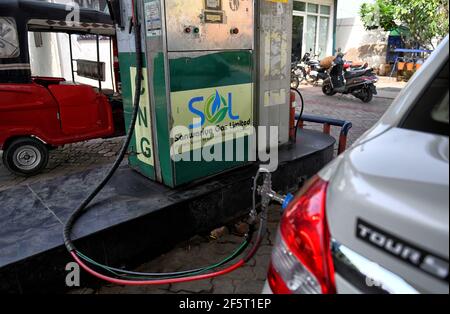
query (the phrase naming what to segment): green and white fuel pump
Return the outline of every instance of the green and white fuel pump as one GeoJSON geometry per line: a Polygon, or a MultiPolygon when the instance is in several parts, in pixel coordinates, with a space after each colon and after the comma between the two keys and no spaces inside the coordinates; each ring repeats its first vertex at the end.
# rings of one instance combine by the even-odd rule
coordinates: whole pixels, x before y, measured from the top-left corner
{"type": "Polygon", "coordinates": [[[129,125],[133,106],[136,70],[135,39],[129,31],[133,2],[142,22],[142,39],[144,54],[143,84],[139,114],[130,151],[129,162],[132,167],[147,177],[170,187],[174,187],[219,174],[256,160],[256,151],[251,149],[256,145],[256,138],[266,131],[266,139],[270,135],[268,130],[257,131],[260,126],[278,126],[277,146],[288,142],[289,136],[290,96],[290,59],[292,28],[292,0],[139,0],[131,1],[120,1],[121,19],[124,25],[118,31],[119,58],[126,120],[129,125]]]}
{"type": "Polygon", "coordinates": [[[161,285],[209,279],[227,274],[245,265],[254,257],[262,242],[266,231],[268,205],[272,201],[279,201],[285,208],[292,199],[291,195],[283,196],[272,191],[271,170],[260,167],[253,180],[253,200],[249,218],[249,230],[241,246],[230,256],[217,264],[192,270],[167,273],[146,273],[129,271],[102,264],[77,249],[71,237],[73,227],[79,218],[89,210],[88,206],[109,181],[119,167],[128,149],[132,151],[129,158],[130,165],[149,178],[173,187],[218,174],[253,161],[249,153],[240,155],[235,149],[229,157],[229,146],[235,146],[241,141],[247,147],[256,133],[260,150],[265,150],[267,134],[273,130],[253,127],[276,127],[275,140],[269,141],[271,149],[288,142],[291,112],[290,103],[290,56],[292,0],[191,0],[126,0],[110,3],[110,7],[115,6],[114,14],[116,22],[132,20],[135,26],[127,25],[117,33],[124,100],[128,125],[135,128],[134,132],[129,131],[118,157],[102,181],[72,213],[65,224],[63,233],[65,246],[72,257],[85,271],[98,278],[111,283],[128,286],[161,285]],[[178,150],[173,148],[176,143],[185,150],[192,160],[181,158],[178,150]],[[220,151],[220,160],[209,160],[210,155],[203,152],[220,151]],[[257,214],[256,193],[261,195],[261,214],[257,214]],[[117,3],[123,14],[117,18],[117,3]],[[264,175],[264,184],[258,187],[260,177],[264,175]]]}

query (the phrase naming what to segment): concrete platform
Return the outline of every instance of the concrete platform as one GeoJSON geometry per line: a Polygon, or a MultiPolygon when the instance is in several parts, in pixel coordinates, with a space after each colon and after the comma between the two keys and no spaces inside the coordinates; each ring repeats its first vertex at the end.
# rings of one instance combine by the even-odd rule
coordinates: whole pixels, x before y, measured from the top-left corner
{"type": "MultiPolygon", "coordinates": [[[[77,223],[74,232],[78,247],[101,262],[130,268],[159,255],[168,250],[177,243],[194,235],[209,231],[245,214],[251,205],[251,182],[258,165],[241,168],[193,186],[186,186],[173,190],[147,180],[124,165],[106,188],[97,198],[90,211],[77,223]]],[[[73,210],[108,169],[101,168],[65,177],[15,188],[0,192],[0,292],[19,293],[40,292],[65,292],[65,265],[71,261],[63,246],[62,233],[63,224],[73,210]]],[[[280,191],[296,190],[304,179],[314,174],[333,158],[335,139],[317,132],[305,130],[299,133],[298,144],[280,150],[280,168],[274,176],[274,187],[280,191]]],[[[83,282],[93,279],[86,277],[83,282]]]]}

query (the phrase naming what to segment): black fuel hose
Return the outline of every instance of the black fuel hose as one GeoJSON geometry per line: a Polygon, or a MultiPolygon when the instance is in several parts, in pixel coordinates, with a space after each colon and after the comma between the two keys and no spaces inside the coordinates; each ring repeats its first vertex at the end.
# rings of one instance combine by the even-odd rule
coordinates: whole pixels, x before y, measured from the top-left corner
{"type": "MultiPolygon", "coordinates": [[[[116,160],[100,183],[78,207],[70,216],[64,227],[63,234],[65,246],[74,259],[86,270],[97,277],[115,282],[114,279],[97,273],[85,265],[79,258],[82,254],[78,252],[72,240],[71,236],[73,227],[76,222],[88,209],[89,205],[108,183],[120,166],[125,157],[134,134],[134,130],[137,120],[139,111],[142,86],[142,77],[143,73],[142,68],[143,63],[142,58],[141,26],[134,14],[133,22],[136,50],[136,68],[134,106],[131,118],[131,122],[124,142],[118,155],[116,160]]],[[[90,262],[94,262],[98,266],[107,267],[107,270],[120,272],[125,275],[147,276],[149,275],[157,277],[171,275],[181,276],[185,275],[185,278],[178,278],[168,279],[174,282],[192,280],[197,280],[227,273],[240,267],[254,257],[260,246],[266,231],[267,211],[262,211],[260,219],[260,224],[256,240],[252,248],[240,262],[221,271],[204,275],[192,276],[193,273],[204,271],[210,267],[201,268],[193,270],[162,274],[146,273],[131,272],[110,267],[96,263],[92,260],[85,256],[90,262]]],[[[251,225],[249,234],[242,248],[246,248],[250,242],[254,233],[254,225],[251,225]]],[[[163,280],[150,280],[145,284],[157,284],[167,282],[163,280]]],[[[252,212],[256,212],[256,206],[254,200],[252,212]]],[[[125,283],[136,284],[140,282],[124,281],[125,283]]],[[[253,192],[256,193],[256,187],[253,192]]],[[[226,263],[220,263],[221,266],[226,263]]],[[[135,9],[133,6],[133,14],[135,9]]],[[[253,198],[255,201],[255,193],[253,198]]]]}
{"type": "Polygon", "coordinates": [[[297,136],[299,127],[302,117],[304,113],[304,110],[305,108],[303,95],[301,93],[298,89],[291,88],[291,91],[293,91],[298,94],[302,103],[299,118],[296,123],[295,130],[295,139],[297,139],[297,136]]]}
{"type": "Polygon", "coordinates": [[[134,107],[132,114],[130,126],[123,144],[117,158],[102,181],[98,185],[70,216],[64,227],[63,235],[64,239],[64,243],[68,251],[72,252],[76,250],[75,246],[72,241],[71,234],[74,224],[80,216],[84,213],[88,206],[99,193],[101,192],[111,179],[121,164],[125,157],[134,134],[134,130],[138,115],[140,104],[140,99],[142,87],[142,77],[143,73],[142,68],[142,53],[141,30],[141,26],[139,22],[134,22],[134,31],[136,50],[136,73],[135,84],[134,107]]]}

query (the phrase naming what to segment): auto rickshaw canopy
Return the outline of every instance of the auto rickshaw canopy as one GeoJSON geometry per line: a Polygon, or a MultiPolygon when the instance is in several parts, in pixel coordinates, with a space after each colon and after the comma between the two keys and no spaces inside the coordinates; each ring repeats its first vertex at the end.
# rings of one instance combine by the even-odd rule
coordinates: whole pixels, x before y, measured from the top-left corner
{"type": "Polygon", "coordinates": [[[28,42],[28,32],[55,32],[71,34],[89,34],[111,36],[115,35],[115,27],[110,15],[99,11],[83,8],[79,8],[75,12],[75,7],[68,5],[51,3],[33,0],[2,0],[0,3],[0,83],[20,83],[29,82],[31,78],[30,60],[28,42]],[[11,51],[11,53],[1,53],[7,51],[11,51]]]}

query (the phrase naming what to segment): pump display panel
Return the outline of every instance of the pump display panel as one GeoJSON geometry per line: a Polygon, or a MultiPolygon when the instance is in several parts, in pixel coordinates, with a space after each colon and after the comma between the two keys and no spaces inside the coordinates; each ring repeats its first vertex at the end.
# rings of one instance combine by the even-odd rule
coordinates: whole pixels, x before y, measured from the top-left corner
{"type": "Polygon", "coordinates": [[[177,0],[165,0],[168,50],[171,52],[184,51],[238,50],[252,50],[254,47],[254,16],[253,1],[249,0],[231,1],[229,6],[228,1],[218,0],[197,0],[193,1],[177,0]],[[197,30],[197,32],[189,32],[188,29],[197,30]]]}

